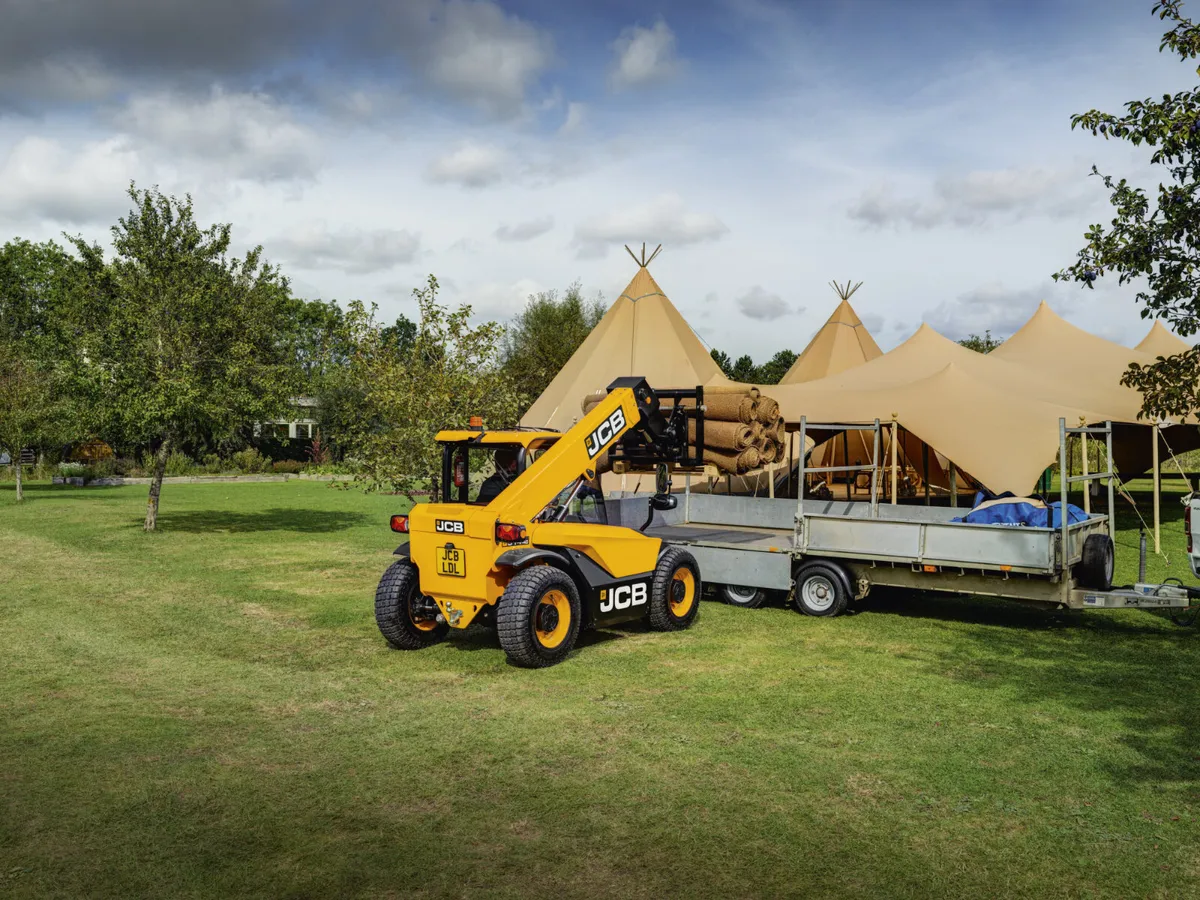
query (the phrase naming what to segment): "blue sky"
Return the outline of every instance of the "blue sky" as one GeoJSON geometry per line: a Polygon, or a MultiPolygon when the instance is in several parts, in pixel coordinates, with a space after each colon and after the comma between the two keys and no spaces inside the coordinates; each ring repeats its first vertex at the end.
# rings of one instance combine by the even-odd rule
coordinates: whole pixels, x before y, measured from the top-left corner
{"type": "Polygon", "coordinates": [[[735,354],[800,350],[836,304],[828,280],[864,280],[855,305],[884,347],[893,346],[925,321],[953,337],[986,329],[1008,335],[1045,298],[1072,322],[1116,340],[1135,343],[1145,331],[1130,290],[1110,283],[1091,293],[1051,282],[1050,274],[1070,263],[1088,224],[1112,217],[1090,166],[1146,181],[1145,153],[1070,131],[1069,115],[1195,84],[1196,72],[1157,50],[1163,27],[1144,1],[783,2],[775,0],[592,4],[523,0],[367,0],[335,5],[306,0],[121,0],[117,2],[0,0],[0,236],[54,237],[64,231],[101,239],[125,207],[128,181],[193,195],[204,221],[231,221],[243,247],[261,243],[303,296],[375,301],[386,318],[413,311],[409,291],[434,272],[449,302],[472,302],[480,316],[506,320],[535,291],[581,283],[611,302],[633,273],[622,243],[665,244],[653,273],[705,341],[735,354]]]}

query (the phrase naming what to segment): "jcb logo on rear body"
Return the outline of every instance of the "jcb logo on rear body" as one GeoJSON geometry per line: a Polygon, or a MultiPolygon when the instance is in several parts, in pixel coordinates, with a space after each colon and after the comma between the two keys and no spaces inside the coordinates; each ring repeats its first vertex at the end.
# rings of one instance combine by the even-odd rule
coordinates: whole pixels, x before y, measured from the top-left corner
{"type": "Polygon", "coordinates": [[[443,533],[464,534],[464,524],[462,521],[444,520],[435,520],[435,531],[443,533]]]}
{"type": "Polygon", "coordinates": [[[590,458],[595,458],[625,427],[626,421],[622,407],[618,408],[585,439],[585,446],[590,458]]]}
{"type": "Polygon", "coordinates": [[[645,605],[648,598],[648,582],[640,582],[601,590],[599,612],[606,613],[615,610],[621,610],[636,606],[645,605]]]}

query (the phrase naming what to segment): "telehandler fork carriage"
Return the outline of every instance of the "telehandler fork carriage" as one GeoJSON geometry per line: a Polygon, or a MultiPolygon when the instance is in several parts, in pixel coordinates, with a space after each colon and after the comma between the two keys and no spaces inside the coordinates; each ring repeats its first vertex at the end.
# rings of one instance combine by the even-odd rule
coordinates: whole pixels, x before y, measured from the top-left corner
{"type": "Polygon", "coordinates": [[[703,388],[655,392],[641,377],[614,380],[605,398],[565,433],[527,429],[488,432],[476,418],[469,430],[439,432],[443,455],[440,502],[414,505],[407,516],[392,516],[392,529],[410,536],[379,583],[375,603],[377,624],[390,645],[403,650],[423,649],[476,622],[494,627],[508,659],[521,667],[545,667],[562,661],[571,651],[582,629],[644,619],[657,631],[689,628],[698,615],[701,586],[699,566],[691,553],[643,533],[657,510],[675,509],[676,499],[670,495],[668,464],[691,467],[703,464],[703,388]],[[597,471],[604,455],[626,467],[658,467],[658,483],[643,530],[607,524],[597,471]],[[695,441],[689,441],[689,421],[695,421],[695,441]]]}

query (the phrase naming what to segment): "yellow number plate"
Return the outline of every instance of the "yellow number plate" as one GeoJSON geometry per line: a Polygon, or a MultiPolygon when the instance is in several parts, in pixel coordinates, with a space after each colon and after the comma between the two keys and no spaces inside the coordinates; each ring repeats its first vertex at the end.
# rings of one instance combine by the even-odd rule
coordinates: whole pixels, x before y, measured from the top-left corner
{"type": "Polygon", "coordinates": [[[438,547],[437,556],[438,574],[443,575],[461,577],[465,577],[465,550],[447,547],[438,547]]]}

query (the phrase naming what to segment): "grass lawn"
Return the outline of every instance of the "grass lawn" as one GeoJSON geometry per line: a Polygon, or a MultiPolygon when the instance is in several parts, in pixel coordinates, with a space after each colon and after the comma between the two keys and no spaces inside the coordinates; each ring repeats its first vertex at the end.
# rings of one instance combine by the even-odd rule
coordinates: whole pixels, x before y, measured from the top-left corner
{"type": "MultiPolygon", "coordinates": [[[[748,612],[706,602],[693,631],[663,635],[636,628],[590,635],[567,663],[541,672],[508,667],[491,633],[480,630],[415,655],[388,650],[372,620],[372,592],[396,542],[385,524],[398,502],[296,481],[288,484],[167,485],[157,535],[140,532],[146,488],[30,487],[27,504],[15,506],[11,483],[0,491],[0,895],[79,897],[761,897],[1179,897],[1200,895],[1200,635],[1147,612],[1092,612],[1072,617],[996,602],[878,593],[855,615],[823,621],[777,607],[748,612]]],[[[1182,551],[1181,505],[1172,496],[1163,505],[1169,564],[1153,560],[1149,575],[1192,580],[1182,551]]],[[[1118,581],[1135,575],[1137,534],[1123,511],[1118,581]]]]}

